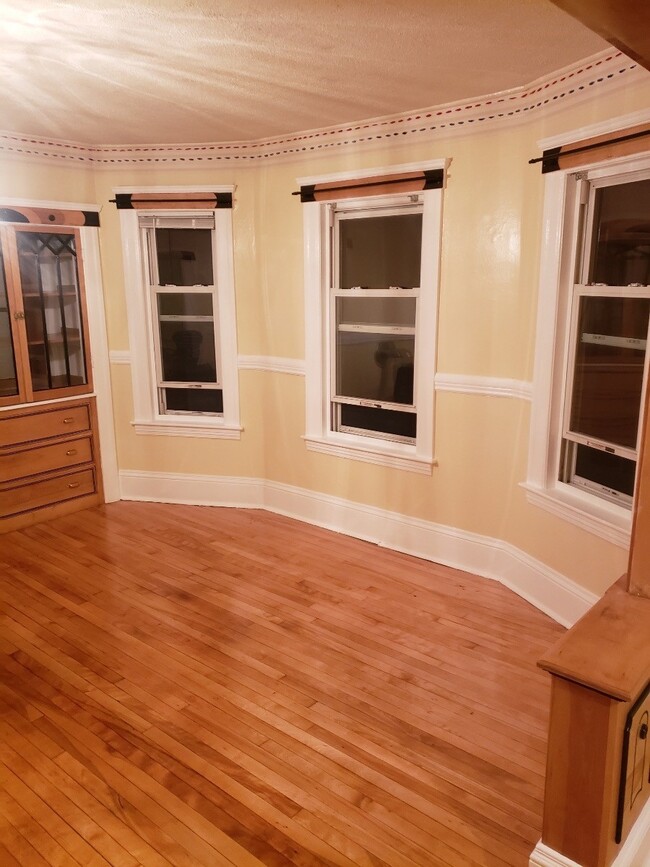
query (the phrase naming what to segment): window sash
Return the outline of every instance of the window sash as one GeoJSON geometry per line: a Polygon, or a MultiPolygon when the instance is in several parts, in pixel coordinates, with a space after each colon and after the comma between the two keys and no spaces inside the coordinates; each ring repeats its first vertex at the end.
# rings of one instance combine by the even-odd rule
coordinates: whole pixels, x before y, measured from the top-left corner
{"type": "MultiPolygon", "coordinates": [[[[417,417],[414,382],[412,403],[406,404],[388,400],[359,397],[340,393],[338,386],[338,367],[339,335],[343,333],[374,334],[399,337],[413,337],[414,356],[413,361],[413,377],[417,377],[417,343],[420,287],[402,288],[398,287],[374,288],[352,287],[348,289],[340,288],[340,221],[423,213],[422,203],[419,196],[409,196],[382,202],[360,199],[340,205],[327,205],[330,218],[330,248],[328,281],[329,289],[329,300],[327,304],[329,373],[327,378],[330,410],[330,427],[332,431],[385,441],[414,445],[417,438],[344,424],[341,419],[342,408],[346,406],[383,410],[392,413],[409,414],[417,417]],[[383,298],[404,299],[415,298],[415,322],[414,326],[380,324],[364,321],[339,323],[337,317],[337,302],[339,298],[379,299],[383,298]]],[[[422,260],[423,233],[420,248],[420,264],[422,260]]]]}
{"type": "MultiPolygon", "coordinates": [[[[563,469],[563,477],[567,483],[586,491],[610,502],[631,509],[633,502],[633,497],[622,491],[611,487],[586,476],[580,475],[577,465],[578,459],[578,447],[583,444],[567,439],[564,444],[565,453],[563,457],[564,464],[563,469]]],[[[611,453],[605,449],[600,449],[606,453],[611,453]]]]}
{"type": "Polygon", "coordinates": [[[212,416],[223,417],[223,412],[172,410],[166,407],[165,389],[180,390],[184,389],[222,391],[223,387],[219,339],[219,299],[216,285],[191,285],[159,284],[158,261],[155,228],[211,229],[213,266],[215,268],[216,257],[214,224],[214,215],[192,217],[176,215],[170,218],[148,215],[139,219],[143,248],[146,252],[145,265],[148,288],[148,302],[152,337],[151,346],[158,413],[163,416],[170,415],[212,416]],[[215,364],[215,381],[181,381],[166,379],[164,375],[160,324],[164,322],[183,322],[212,323],[212,335],[215,364]],[[209,295],[212,300],[212,315],[190,314],[160,314],[158,298],[165,294],[187,295],[202,294],[209,295]]]}
{"type": "MultiPolygon", "coordinates": [[[[650,298],[650,287],[586,286],[580,284],[573,286],[573,293],[570,317],[569,340],[569,349],[566,369],[562,434],[563,438],[592,447],[605,450],[625,458],[637,460],[637,448],[630,448],[609,440],[587,435],[572,428],[571,420],[577,355],[579,340],[578,330],[579,326],[580,303],[583,298],[650,298]]],[[[644,364],[643,379],[640,397],[640,406],[642,407],[647,383],[650,360],[646,347],[648,340],[647,336],[642,345],[634,348],[644,352],[644,364]]],[[[637,442],[642,419],[642,414],[640,411],[637,434],[637,442]]],[[[648,326],[650,334],[650,320],[648,326]]]]}
{"type": "Polygon", "coordinates": [[[343,411],[346,406],[357,406],[362,408],[386,410],[391,413],[408,415],[408,412],[412,415],[417,427],[417,415],[414,407],[408,407],[401,404],[393,404],[377,405],[373,402],[363,401],[344,400],[331,402],[333,429],[342,433],[354,435],[361,437],[409,445],[413,445],[416,436],[407,436],[396,433],[388,433],[375,428],[367,428],[343,423],[342,418],[343,411]]]}

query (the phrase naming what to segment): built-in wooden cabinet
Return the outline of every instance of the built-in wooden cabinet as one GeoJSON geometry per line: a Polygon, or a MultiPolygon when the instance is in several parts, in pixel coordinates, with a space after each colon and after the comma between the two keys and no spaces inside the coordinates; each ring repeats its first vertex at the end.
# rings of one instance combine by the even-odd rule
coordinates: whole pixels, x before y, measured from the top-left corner
{"type": "Polygon", "coordinates": [[[608,867],[614,860],[650,795],[650,750],[648,746],[650,715],[650,642],[650,600],[632,596],[618,582],[538,663],[552,675],[552,688],[542,840],[544,844],[582,867],[608,867]]]}
{"type": "MultiPolygon", "coordinates": [[[[0,214],[9,220],[0,223],[0,532],[102,501],[95,402],[93,390],[80,232],[76,226],[61,225],[61,214],[34,214],[21,208],[0,214]],[[57,225],[29,222],[35,217],[55,220],[57,225]]],[[[83,220],[86,215],[72,213],[72,219],[83,220]]]]}

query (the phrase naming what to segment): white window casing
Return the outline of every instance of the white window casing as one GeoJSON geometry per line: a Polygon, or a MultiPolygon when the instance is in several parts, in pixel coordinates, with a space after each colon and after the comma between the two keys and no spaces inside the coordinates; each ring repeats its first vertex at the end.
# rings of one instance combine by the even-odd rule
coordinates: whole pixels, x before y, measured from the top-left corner
{"type": "MultiPolygon", "coordinates": [[[[303,203],[305,306],[306,444],[309,450],[427,474],[434,464],[433,438],[434,430],[434,388],[443,189],[431,189],[408,194],[360,197],[335,204],[325,201],[303,203]],[[331,269],[332,256],[330,227],[335,211],[350,213],[357,209],[367,215],[396,213],[408,207],[422,209],[421,285],[416,292],[401,291],[401,297],[417,297],[415,328],[415,358],[413,403],[417,417],[417,432],[415,442],[401,441],[399,437],[383,437],[334,429],[331,406],[337,402],[333,386],[335,331],[333,296],[337,295],[336,289],[332,290],[331,269]]],[[[316,178],[299,179],[300,184],[328,183],[428,169],[446,169],[447,160],[332,175],[316,178]]],[[[346,290],[337,294],[353,298],[355,291],[346,290]]],[[[404,410],[403,405],[385,406],[398,411],[404,410]]],[[[390,296],[391,291],[366,294],[390,296]]]]}
{"type": "MultiPolygon", "coordinates": [[[[232,224],[232,209],[189,210],[149,210],[123,209],[119,210],[123,251],[134,409],[133,424],[136,432],[143,434],[239,439],[241,432],[239,409],[232,224]],[[214,224],[213,240],[214,298],[214,318],[219,385],[223,390],[223,413],[219,415],[199,413],[168,414],[160,411],[158,398],[160,366],[157,360],[158,334],[154,323],[156,311],[152,309],[152,297],[148,275],[149,269],[148,254],[144,245],[146,229],[141,227],[141,221],[148,216],[158,217],[166,227],[183,227],[204,217],[214,224]]],[[[233,192],[234,186],[180,188],[163,187],[130,189],[118,188],[117,193],[214,192],[233,192]]],[[[182,290],[194,291],[194,287],[178,287],[182,290]]]]}
{"type": "MultiPolygon", "coordinates": [[[[631,521],[629,504],[595,491],[559,480],[563,440],[587,442],[569,428],[568,415],[571,399],[567,385],[572,381],[577,325],[577,305],[581,297],[649,297],[650,287],[622,291],[618,287],[582,286],[578,277],[583,251],[578,249],[581,238],[589,239],[588,227],[581,233],[581,223],[586,217],[589,192],[598,187],[633,181],[649,177],[650,157],[636,156],[589,166],[581,172],[575,168],[548,173],[545,177],[545,188],[535,358],[527,481],[524,485],[529,501],[621,547],[628,547],[631,521]]],[[[603,342],[605,338],[601,335],[583,335],[583,341],[603,342]]],[[[634,450],[616,449],[623,458],[635,459],[634,450]]],[[[588,137],[588,132],[568,135],[566,139],[588,137]]],[[[556,142],[547,141],[544,146],[555,146],[556,142]]]]}

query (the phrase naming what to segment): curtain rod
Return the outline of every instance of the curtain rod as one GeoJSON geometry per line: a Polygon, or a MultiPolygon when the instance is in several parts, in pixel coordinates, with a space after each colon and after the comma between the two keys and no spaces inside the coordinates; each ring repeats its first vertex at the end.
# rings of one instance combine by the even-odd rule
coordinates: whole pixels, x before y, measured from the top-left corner
{"type": "Polygon", "coordinates": [[[433,170],[425,170],[421,176],[409,177],[398,177],[381,180],[366,180],[361,183],[350,183],[337,186],[306,185],[299,190],[291,192],[295,196],[300,195],[302,201],[314,201],[313,195],[317,192],[328,193],[370,187],[419,182],[424,182],[423,190],[437,189],[443,187],[444,177],[444,169],[435,169],[433,170]]]}
{"type": "Polygon", "coordinates": [[[650,136],[650,130],[642,130],[613,138],[600,142],[593,143],[574,148],[563,150],[562,147],[554,148],[545,151],[541,157],[534,158],[529,160],[529,164],[533,164],[541,162],[546,163],[556,160],[560,157],[587,152],[596,149],[644,137],[650,136]]]}

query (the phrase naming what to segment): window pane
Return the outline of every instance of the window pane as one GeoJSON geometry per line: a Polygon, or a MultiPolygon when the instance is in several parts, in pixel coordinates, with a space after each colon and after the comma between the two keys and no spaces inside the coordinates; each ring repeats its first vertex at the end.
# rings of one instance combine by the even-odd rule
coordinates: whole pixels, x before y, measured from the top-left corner
{"type": "Polygon", "coordinates": [[[162,388],[162,393],[164,404],[163,412],[218,413],[223,413],[223,398],[221,389],[198,389],[176,388],[162,388]]]}
{"type": "Polygon", "coordinates": [[[17,233],[20,275],[24,307],[30,367],[33,390],[38,391],[86,384],[87,380],[75,242],[74,235],[61,233],[38,233],[21,231],[17,233]]]}
{"type": "Polygon", "coordinates": [[[416,298],[366,298],[353,297],[349,298],[337,298],[338,322],[351,324],[360,323],[379,325],[391,325],[409,327],[415,327],[416,303],[416,298]]]}
{"type": "Polygon", "coordinates": [[[184,293],[158,293],[158,305],[160,314],[167,316],[213,316],[213,303],[212,295],[206,293],[186,292],[184,293]]]}
{"type": "Polygon", "coordinates": [[[341,426],[354,428],[396,436],[401,436],[416,439],[417,417],[415,413],[410,413],[352,405],[340,405],[341,426]]]}
{"type": "Polygon", "coordinates": [[[419,287],[422,232],[422,214],[410,214],[348,219],[339,219],[340,288],[350,288],[356,286],[379,289],[392,286],[405,288],[419,287]]]}
{"type": "Polygon", "coordinates": [[[639,418],[650,299],[582,297],[580,301],[575,370],[571,410],[571,431],[625,447],[635,448],[639,418]]]}
{"type": "Polygon", "coordinates": [[[625,286],[631,283],[650,284],[650,179],[596,189],[595,195],[595,208],[591,263],[589,282],[625,286]]]}
{"type": "Polygon", "coordinates": [[[413,405],[414,336],[393,336],[386,340],[386,335],[363,332],[339,332],[337,338],[337,395],[343,396],[413,405]]]}
{"type": "Polygon", "coordinates": [[[636,462],[613,454],[581,445],[576,445],[576,456],[575,475],[632,497],[634,492],[636,462]]]}
{"type": "Polygon", "coordinates": [[[211,229],[201,229],[157,228],[155,232],[159,279],[160,285],[177,285],[181,286],[198,285],[213,285],[212,234],[211,229]]]}
{"type": "Polygon", "coordinates": [[[18,391],[11,326],[8,304],[8,299],[3,258],[0,250],[0,397],[16,395],[18,391]]]}
{"type": "Polygon", "coordinates": [[[160,336],[163,380],[174,382],[217,382],[214,330],[213,322],[162,321],[160,325],[160,336]]]}

